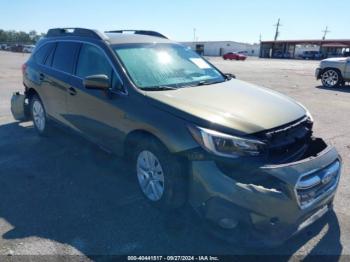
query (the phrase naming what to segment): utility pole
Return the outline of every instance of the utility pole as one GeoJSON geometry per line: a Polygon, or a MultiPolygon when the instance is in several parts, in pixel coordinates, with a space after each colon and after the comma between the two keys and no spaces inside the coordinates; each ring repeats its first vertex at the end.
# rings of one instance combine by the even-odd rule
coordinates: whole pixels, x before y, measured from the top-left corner
{"type": "Polygon", "coordinates": [[[280,33],[279,31],[279,27],[283,25],[280,24],[280,19],[279,17],[277,24],[273,26],[277,27],[276,28],[276,30],[274,40],[276,41],[280,33]]]}
{"type": "Polygon", "coordinates": [[[196,28],[193,28],[193,42],[196,42],[196,28]]]}
{"type": "Polygon", "coordinates": [[[259,39],[260,44],[262,40],[262,34],[260,32],[259,39]]]}
{"type": "Polygon", "coordinates": [[[324,34],[322,38],[322,40],[325,40],[326,39],[326,35],[330,32],[332,32],[328,30],[328,26],[326,26],[326,29],[321,32],[324,32],[324,34]]]}

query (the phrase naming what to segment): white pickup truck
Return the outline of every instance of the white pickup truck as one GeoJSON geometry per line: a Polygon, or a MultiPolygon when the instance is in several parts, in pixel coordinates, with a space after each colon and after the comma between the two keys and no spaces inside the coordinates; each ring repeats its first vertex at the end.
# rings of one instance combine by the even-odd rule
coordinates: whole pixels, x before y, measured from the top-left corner
{"type": "Polygon", "coordinates": [[[343,85],[347,82],[350,82],[350,57],[344,57],[340,58],[331,58],[325,59],[320,62],[320,66],[316,70],[315,75],[317,79],[321,79],[323,86],[329,88],[338,87],[343,85]]]}

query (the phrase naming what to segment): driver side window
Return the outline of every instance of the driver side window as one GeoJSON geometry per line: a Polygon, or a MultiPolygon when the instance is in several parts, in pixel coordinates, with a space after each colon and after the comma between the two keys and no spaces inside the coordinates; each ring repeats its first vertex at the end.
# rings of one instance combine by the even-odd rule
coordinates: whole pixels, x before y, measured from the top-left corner
{"type": "Polygon", "coordinates": [[[111,87],[115,89],[121,90],[122,86],[119,79],[115,73],[106,56],[100,49],[95,46],[88,44],[83,44],[81,48],[77,65],[76,74],[79,77],[84,78],[88,76],[102,74],[107,76],[110,80],[111,87]]]}

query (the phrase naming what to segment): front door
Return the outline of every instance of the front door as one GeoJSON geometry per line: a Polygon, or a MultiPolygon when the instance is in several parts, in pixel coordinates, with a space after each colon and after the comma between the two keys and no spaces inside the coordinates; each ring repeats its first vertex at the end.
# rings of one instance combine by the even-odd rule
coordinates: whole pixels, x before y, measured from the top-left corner
{"type": "Polygon", "coordinates": [[[347,81],[350,81],[350,57],[348,57],[346,63],[346,65],[344,77],[347,81]]]}
{"type": "Polygon", "coordinates": [[[121,90],[121,82],[117,74],[113,68],[107,57],[102,49],[94,45],[86,43],[82,45],[76,67],[76,71],[72,88],[68,93],[67,100],[67,113],[65,117],[72,127],[94,142],[99,144],[117,154],[121,152],[123,133],[121,129],[123,117],[124,114],[122,109],[125,105],[127,98],[126,96],[118,95],[109,96],[105,91],[99,90],[85,89],[83,82],[84,78],[88,76],[104,74],[110,79],[111,88],[118,92],[118,89],[121,90]]]}

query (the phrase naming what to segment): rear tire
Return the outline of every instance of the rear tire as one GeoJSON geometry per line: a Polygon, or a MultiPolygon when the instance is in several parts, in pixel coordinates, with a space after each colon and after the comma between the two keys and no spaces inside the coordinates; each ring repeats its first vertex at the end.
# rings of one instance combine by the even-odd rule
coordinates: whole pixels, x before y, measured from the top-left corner
{"type": "Polygon", "coordinates": [[[153,205],[159,208],[168,210],[178,208],[184,205],[187,199],[187,181],[185,177],[185,170],[184,165],[179,159],[172,155],[170,153],[160,142],[153,138],[148,138],[141,139],[141,140],[134,144],[135,148],[132,154],[132,163],[134,171],[136,174],[136,179],[143,194],[148,201],[153,205]]]}
{"type": "Polygon", "coordinates": [[[338,71],[334,69],[327,69],[326,71],[322,73],[321,78],[322,83],[324,87],[331,88],[338,87],[343,81],[342,77],[339,71],[338,71]]]}
{"type": "Polygon", "coordinates": [[[31,98],[30,103],[30,110],[31,116],[33,123],[35,129],[40,136],[47,136],[49,133],[49,125],[48,120],[44,106],[42,102],[38,96],[36,95],[35,95],[31,98]]]}

